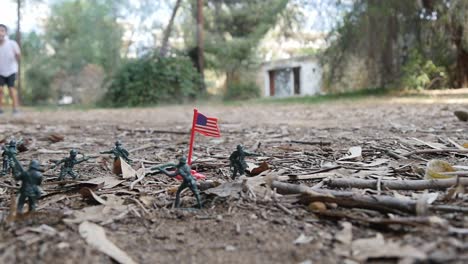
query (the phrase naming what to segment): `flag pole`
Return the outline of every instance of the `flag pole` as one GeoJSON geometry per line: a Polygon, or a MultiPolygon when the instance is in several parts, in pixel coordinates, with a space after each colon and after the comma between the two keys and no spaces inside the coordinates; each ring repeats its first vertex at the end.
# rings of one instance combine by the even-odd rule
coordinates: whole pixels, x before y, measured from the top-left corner
{"type": "Polygon", "coordinates": [[[190,141],[189,147],[188,160],[188,164],[191,165],[192,156],[193,152],[193,146],[195,134],[195,127],[197,119],[198,111],[195,107],[194,109],[194,112],[192,125],[190,141]]]}

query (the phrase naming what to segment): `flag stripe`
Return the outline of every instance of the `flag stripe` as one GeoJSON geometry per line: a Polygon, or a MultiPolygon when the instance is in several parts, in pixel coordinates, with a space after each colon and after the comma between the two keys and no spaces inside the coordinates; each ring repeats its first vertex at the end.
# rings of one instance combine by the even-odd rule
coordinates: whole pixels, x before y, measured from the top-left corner
{"type": "Polygon", "coordinates": [[[194,127],[194,132],[198,132],[203,135],[211,137],[221,137],[218,125],[218,118],[208,117],[200,113],[198,113],[198,115],[196,119],[197,120],[194,127]]]}
{"type": "Polygon", "coordinates": [[[219,131],[217,130],[211,130],[196,128],[195,131],[204,134],[216,135],[216,136],[220,135],[219,131]]]}

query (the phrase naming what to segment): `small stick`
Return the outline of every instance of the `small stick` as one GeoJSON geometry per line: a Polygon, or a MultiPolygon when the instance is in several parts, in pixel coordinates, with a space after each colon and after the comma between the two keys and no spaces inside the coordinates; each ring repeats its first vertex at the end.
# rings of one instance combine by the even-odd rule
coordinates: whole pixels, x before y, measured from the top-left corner
{"type": "Polygon", "coordinates": [[[468,153],[468,148],[462,149],[451,148],[449,149],[426,149],[413,151],[408,153],[402,154],[402,156],[407,157],[418,154],[443,153],[468,153]]]}
{"type": "Polygon", "coordinates": [[[305,141],[291,140],[290,143],[302,144],[309,145],[330,145],[333,144],[329,141],[305,141]]]}
{"type": "MultiPolygon", "coordinates": [[[[455,177],[450,179],[428,180],[382,180],[380,183],[382,189],[403,190],[415,190],[438,189],[444,189],[449,188],[457,184],[457,180],[455,177]]],[[[349,179],[339,178],[337,179],[329,179],[325,180],[325,185],[331,188],[349,188],[372,189],[377,190],[378,180],[354,179],[349,179]]],[[[468,186],[468,179],[463,178],[459,180],[459,184],[463,186],[468,186]]]]}

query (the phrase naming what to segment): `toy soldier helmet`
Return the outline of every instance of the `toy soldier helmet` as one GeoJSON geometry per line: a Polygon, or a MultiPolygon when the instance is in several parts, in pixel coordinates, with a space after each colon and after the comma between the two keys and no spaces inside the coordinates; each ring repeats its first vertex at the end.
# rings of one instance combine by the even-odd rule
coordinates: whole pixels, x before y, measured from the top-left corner
{"type": "Polygon", "coordinates": [[[117,140],[115,143],[116,146],[121,146],[122,145],[120,140],[117,140]]]}
{"type": "Polygon", "coordinates": [[[237,144],[237,150],[239,150],[239,151],[243,149],[243,146],[239,144],[238,146],[237,144]]]}
{"type": "Polygon", "coordinates": [[[9,146],[12,147],[16,147],[16,143],[17,144],[15,140],[12,140],[9,142],[9,146]]]}
{"type": "Polygon", "coordinates": [[[187,163],[187,159],[186,156],[182,156],[179,160],[180,163],[185,164],[187,163]]]}
{"type": "Polygon", "coordinates": [[[70,152],[70,156],[76,156],[78,154],[76,150],[74,149],[73,148],[70,152]]]}
{"type": "Polygon", "coordinates": [[[38,160],[32,160],[30,163],[29,168],[32,169],[36,170],[40,170],[40,165],[38,160]]]}

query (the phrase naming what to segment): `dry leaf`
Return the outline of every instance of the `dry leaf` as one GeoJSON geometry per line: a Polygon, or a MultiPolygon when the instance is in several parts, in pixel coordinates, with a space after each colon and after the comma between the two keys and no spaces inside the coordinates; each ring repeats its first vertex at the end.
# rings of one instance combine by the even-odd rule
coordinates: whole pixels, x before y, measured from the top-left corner
{"type": "Polygon", "coordinates": [[[238,182],[226,182],[214,188],[211,188],[204,191],[204,193],[208,194],[212,194],[221,197],[227,197],[231,196],[235,197],[239,197],[239,193],[241,192],[242,188],[242,184],[238,182]]]}
{"type": "Polygon", "coordinates": [[[86,188],[81,188],[79,192],[82,196],[84,198],[96,201],[97,202],[104,205],[106,204],[106,201],[93,192],[90,188],[84,187],[86,188]]]}
{"type": "Polygon", "coordinates": [[[444,179],[451,178],[454,176],[442,174],[445,172],[456,172],[455,168],[447,162],[442,160],[430,160],[427,164],[426,170],[425,173],[425,179],[444,179]]]}
{"type": "Polygon", "coordinates": [[[154,196],[146,195],[140,195],[139,199],[144,205],[148,207],[152,206],[153,202],[155,199],[155,197],[154,196]]]}
{"type": "Polygon", "coordinates": [[[101,176],[103,177],[99,177],[91,179],[87,181],[81,181],[78,183],[90,184],[94,184],[99,185],[103,184],[102,189],[111,189],[117,186],[123,182],[125,182],[124,181],[115,177],[111,176],[101,176]]]}
{"type": "Polygon", "coordinates": [[[79,227],[79,232],[80,234],[88,244],[107,255],[119,263],[126,264],[132,264],[137,263],[132,260],[130,256],[119,248],[112,242],[106,236],[104,228],[96,224],[86,221],[81,223],[79,227]]]}
{"type": "Polygon", "coordinates": [[[60,134],[54,133],[51,134],[46,138],[50,141],[54,143],[56,143],[64,140],[65,136],[60,134]]]}
{"type": "Polygon", "coordinates": [[[123,174],[122,173],[122,168],[121,163],[122,165],[122,159],[119,157],[118,159],[114,159],[112,172],[117,175],[123,174]]]}
{"type": "Polygon", "coordinates": [[[133,178],[137,177],[137,172],[127,163],[121,158],[119,158],[120,160],[122,176],[122,178],[126,179],[133,178]]]}
{"type": "Polygon", "coordinates": [[[141,163],[141,168],[136,171],[136,173],[137,179],[130,184],[130,190],[132,190],[136,184],[142,181],[146,175],[146,170],[143,163],[141,163]]]}
{"type": "Polygon", "coordinates": [[[382,258],[410,258],[420,260],[420,261],[426,259],[426,254],[422,251],[412,246],[408,245],[403,246],[395,242],[389,241],[385,241],[382,234],[378,233],[376,237],[353,240],[352,245],[352,251],[353,257],[357,259],[360,262],[364,262],[369,259],[382,258]]]}
{"type": "Polygon", "coordinates": [[[338,232],[335,236],[335,240],[336,240],[344,244],[350,244],[352,241],[352,224],[349,222],[343,222],[342,225],[343,229],[338,232]]]}
{"type": "Polygon", "coordinates": [[[302,232],[301,235],[292,243],[297,245],[300,244],[306,244],[310,243],[313,239],[313,237],[309,237],[305,235],[302,232]]]}
{"type": "Polygon", "coordinates": [[[345,156],[339,159],[338,161],[347,160],[357,160],[362,159],[362,148],[359,146],[352,146],[348,151],[348,155],[345,156]]]}
{"type": "Polygon", "coordinates": [[[269,165],[265,162],[262,162],[260,165],[252,170],[251,169],[250,175],[254,176],[258,175],[263,172],[269,169],[269,165]]]}

